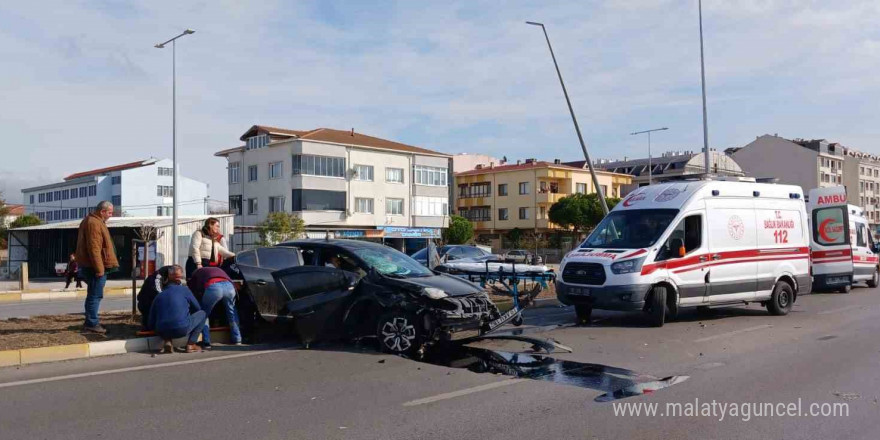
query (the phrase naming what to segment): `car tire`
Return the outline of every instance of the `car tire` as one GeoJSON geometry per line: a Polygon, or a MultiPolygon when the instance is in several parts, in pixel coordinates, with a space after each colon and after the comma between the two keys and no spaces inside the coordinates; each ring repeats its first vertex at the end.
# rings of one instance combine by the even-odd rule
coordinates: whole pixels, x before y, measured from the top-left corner
{"type": "Polygon", "coordinates": [[[878,287],[879,284],[880,286],[880,272],[876,268],[871,279],[867,281],[867,286],[870,288],[874,288],[878,287]]]}
{"type": "Polygon", "coordinates": [[[590,325],[591,319],[592,310],[592,306],[584,304],[585,305],[575,305],[576,321],[576,325],[590,325]]]}
{"type": "Polygon", "coordinates": [[[665,286],[654,286],[651,291],[649,300],[646,305],[646,310],[649,322],[653,327],[661,327],[664,325],[666,318],[666,303],[667,291],[665,286]]]}
{"type": "Polygon", "coordinates": [[[794,291],[791,285],[785,282],[778,282],[775,287],[768,302],[766,307],[771,315],[782,316],[788,314],[792,307],[794,300],[794,291]]]}
{"type": "Polygon", "coordinates": [[[382,352],[401,355],[413,355],[421,349],[424,339],[424,329],[421,324],[421,322],[415,314],[399,310],[392,310],[384,313],[378,318],[376,331],[379,344],[382,352]]]}
{"type": "Polygon", "coordinates": [[[849,294],[851,291],[852,286],[849,284],[845,286],[838,289],[838,293],[839,292],[843,294],[849,294]]]}

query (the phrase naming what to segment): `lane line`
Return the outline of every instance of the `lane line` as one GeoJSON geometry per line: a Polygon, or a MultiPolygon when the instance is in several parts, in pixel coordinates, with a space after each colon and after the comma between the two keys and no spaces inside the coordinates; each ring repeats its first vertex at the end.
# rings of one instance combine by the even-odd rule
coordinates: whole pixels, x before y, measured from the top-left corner
{"type": "Polygon", "coordinates": [[[45,378],[26,380],[4,383],[0,383],[0,388],[8,388],[18,386],[51,382],[73,379],[106,375],[127,372],[164,368],[178,366],[204,363],[239,358],[255,356],[280,352],[284,350],[271,350],[267,351],[258,351],[201,359],[194,359],[190,360],[123,368],[117,369],[74,374],[45,378]]]}
{"type": "Polygon", "coordinates": [[[823,315],[836,313],[844,311],[851,310],[864,307],[862,306],[864,305],[852,305],[844,307],[818,312],[817,315],[823,315]]]}
{"type": "Polygon", "coordinates": [[[405,407],[409,407],[421,405],[454,398],[466,395],[498,388],[525,382],[528,379],[508,379],[500,381],[464,389],[452,392],[440,394],[420,399],[409,401],[402,404],[405,407]]]}
{"type": "Polygon", "coordinates": [[[716,335],[706,337],[694,340],[695,343],[705,342],[720,339],[739,334],[753,331],[765,329],[773,327],[772,325],[767,324],[741,329],[732,331],[716,335]]]}

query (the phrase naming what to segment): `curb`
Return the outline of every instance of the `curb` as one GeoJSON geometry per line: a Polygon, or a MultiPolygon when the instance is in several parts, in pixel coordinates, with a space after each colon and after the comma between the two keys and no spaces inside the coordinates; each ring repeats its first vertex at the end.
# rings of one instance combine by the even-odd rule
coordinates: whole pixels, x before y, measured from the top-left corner
{"type": "MultiPolygon", "coordinates": [[[[158,351],[162,349],[163,341],[159,336],[153,336],[123,340],[117,340],[45,347],[0,351],[0,367],[19,366],[31,364],[90,358],[130,353],[158,351]]],[[[212,342],[225,343],[229,342],[229,331],[225,330],[211,332],[212,342]]],[[[176,347],[185,343],[186,338],[179,338],[174,340],[176,347]]]]}
{"type": "MultiPolygon", "coordinates": [[[[85,299],[86,295],[86,290],[79,290],[75,291],[52,291],[44,292],[22,293],[18,292],[12,293],[0,293],[0,303],[39,301],[60,301],[78,299],[85,299]]],[[[104,294],[104,298],[112,298],[131,297],[131,287],[124,289],[105,290],[104,294]]]]}

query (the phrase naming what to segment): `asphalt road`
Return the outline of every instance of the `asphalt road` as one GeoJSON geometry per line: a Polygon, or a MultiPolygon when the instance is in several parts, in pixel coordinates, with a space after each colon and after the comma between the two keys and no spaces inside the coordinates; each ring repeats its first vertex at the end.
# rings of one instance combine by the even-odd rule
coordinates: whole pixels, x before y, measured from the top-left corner
{"type": "Polygon", "coordinates": [[[530,312],[525,328],[554,327],[545,334],[574,349],[573,353],[552,355],[556,358],[623,368],[648,376],[690,376],[686,381],[652,393],[605,403],[593,400],[605,391],[537,380],[513,380],[502,375],[482,374],[379,354],[362,347],[330,345],[306,351],[292,346],[234,347],[209,353],[156,356],[138,354],[89,360],[0,369],[0,438],[80,439],[84,438],[327,439],[533,439],[608,439],[744,439],[877,439],[880,432],[880,343],[880,289],[859,288],[847,296],[833,293],[800,297],[791,315],[774,318],[757,306],[720,309],[706,317],[690,313],[660,329],[645,327],[637,314],[600,313],[594,327],[555,327],[573,321],[571,308],[545,307],[530,312]],[[746,417],[692,416],[615,416],[615,405],[623,403],[657,403],[661,414],[668,403],[693,404],[697,398],[699,403],[798,403],[807,411],[811,403],[848,404],[847,417],[746,417]]]}
{"type": "MultiPolygon", "coordinates": [[[[0,319],[4,319],[16,317],[27,317],[39,315],[45,315],[75,313],[83,313],[84,309],[84,299],[75,299],[77,300],[53,301],[38,301],[14,303],[0,303],[0,319]]],[[[101,311],[131,310],[131,297],[126,298],[106,298],[102,300],[100,307],[101,311]]]]}

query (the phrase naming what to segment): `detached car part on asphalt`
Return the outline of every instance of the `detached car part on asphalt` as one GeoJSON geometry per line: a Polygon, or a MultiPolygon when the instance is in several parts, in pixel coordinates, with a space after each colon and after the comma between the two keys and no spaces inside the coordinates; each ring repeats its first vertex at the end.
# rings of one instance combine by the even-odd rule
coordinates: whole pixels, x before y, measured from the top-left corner
{"type": "Polygon", "coordinates": [[[383,351],[401,354],[413,354],[429,343],[453,339],[458,332],[471,331],[469,335],[484,333],[503,324],[499,310],[480,286],[460,278],[431,271],[403,253],[377,243],[349,240],[298,240],[239,253],[229,270],[244,281],[242,293],[249,296],[261,317],[269,321],[290,320],[306,347],[315,340],[347,339],[377,336],[383,351]]]}

